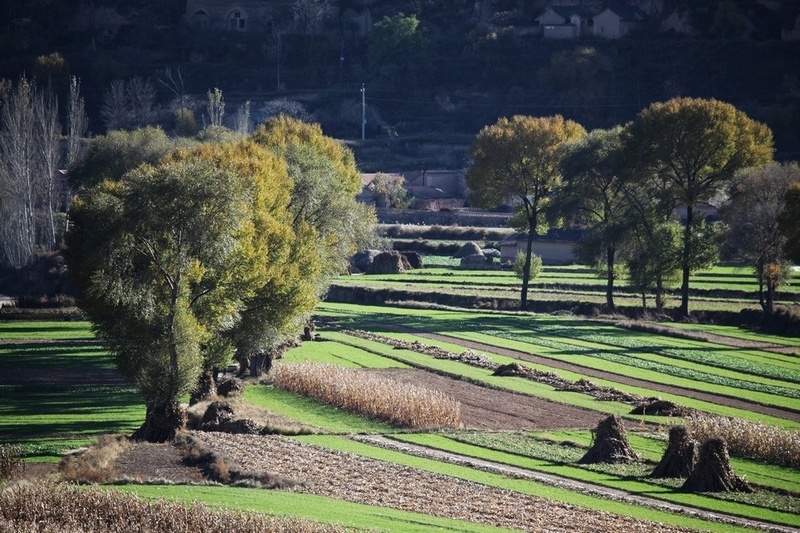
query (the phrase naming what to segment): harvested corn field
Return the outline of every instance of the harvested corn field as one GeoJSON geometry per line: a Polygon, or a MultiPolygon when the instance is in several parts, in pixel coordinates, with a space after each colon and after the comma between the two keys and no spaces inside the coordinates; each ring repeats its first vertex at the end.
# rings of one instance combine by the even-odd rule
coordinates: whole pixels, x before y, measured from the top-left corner
{"type": "Polygon", "coordinates": [[[311,493],[349,501],[387,507],[529,531],[614,532],[665,532],[679,529],[587,509],[466,481],[451,477],[316,446],[279,436],[230,435],[206,433],[194,435],[200,440],[242,470],[267,472],[301,482],[293,490],[311,493]]]}

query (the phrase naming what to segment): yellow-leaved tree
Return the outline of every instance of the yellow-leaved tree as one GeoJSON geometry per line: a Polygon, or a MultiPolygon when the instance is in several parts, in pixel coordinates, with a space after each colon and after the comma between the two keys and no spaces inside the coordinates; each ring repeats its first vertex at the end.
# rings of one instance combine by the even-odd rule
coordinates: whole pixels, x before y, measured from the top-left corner
{"type": "Polygon", "coordinates": [[[476,206],[493,208],[508,202],[513,204],[517,215],[515,219],[518,230],[527,231],[527,243],[521,293],[521,309],[527,309],[527,298],[533,241],[539,227],[544,224],[543,210],[548,204],[554,191],[560,187],[562,179],[560,162],[567,143],[583,137],[586,132],[580,124],[557,115],[549,117],[515,116],[511,118],[501,118],[494,124],[481,129],[470,148],[471,164],[466,175],[466,183],[471,192],[471,199],[476,206]]]}
{"type": "Polygon", "coordinates": [[[133,436],[150,441],[171,440],[184,421],[178,398],[194,389],[204,368],[231,357],[240,345],[251,351],[266,346],[292,325],[293,318],[310,310],[316,302],[316,277],[320,271],[312,227],[294,224],[289,207],[291,184],[282,160],[249,141],[224,145],[208,145],[171,154],[154,165],[144,164],[130,171],[116,181],[104,181],[84,191],[75,202],[71,215],[74,224],[67,238],[69,270],[80,293],[78,304],[91,320],[96,333],[106,342],[122,375],[142,392],[147,408],[145,423],[133,436]]]}
{"type": "Polygon", "coordinates": [[[686,317],[689,312],[689,274],[698,267],[699,251],[708,244],[700,242],[695,210],[701,202],[709,200],[726,185],[731,183],[734,175],[739,169],[763,166],[773,159],[773,140],[771,131],[767,126],[752,119],[730,104],[713,99],[687,98],[677,98],[664,102],[655,103],[641,112],[623,131],[623,144],[628,162],[640,182],[646,184],[668,212],[680,207],[684,212],[683,220],[681,314],[686,317]]]}

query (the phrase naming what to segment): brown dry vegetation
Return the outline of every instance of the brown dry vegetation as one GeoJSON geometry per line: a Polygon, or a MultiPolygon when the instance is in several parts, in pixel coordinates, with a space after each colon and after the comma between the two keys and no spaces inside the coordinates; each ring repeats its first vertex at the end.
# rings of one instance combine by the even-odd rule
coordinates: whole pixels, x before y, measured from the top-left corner
{"type": "Polygon", "coordinates": [[[116,460],[121,453],[130,447],[130,442],[127,438],[120,435],[101,435],[96,445],[90,448],[82,450],[63,456],[58,468],[62,479],[79,483],[105,483],[113,480],[117,477],[114,466],[116,460]]]}
{"type": "Polygon", "coordinates": [[[7,444],[0,444],[0,480],[10,479],[19,473],[24,469],[24,464],[22,460],[23,454],[22,449],[18,446],[7,444]]]}
{"type": "Polygon", "coordinates": [[[127,533],[133,531],[141,533],[196,533],[200,531],[210,533],[262,532],[323,533],[339,533],[347,530],[339,526],[323,525],[300,519],[279,518],[253,513],[214,509],[198,504],[187,506],[162,500],[154,501],[145,500],[135,495],[111,490],[90,489],[85,491],[66,484],[18,483],[7,487],[0,492],[0,533],[54,532],[127,533]]]}
{"type": "Polygon", "coordinates": [[[408,384],[402,386],[375,373],[345,368],[336,365],[311,363],[275,365],[271,373],[271,381],[273,385],[326,403],[348,411],[403,427],[420,428],[461,427],[459,403],[440,392],[408,384]]]}
{"type": "Polygon", "coordinates": [[[800,467],[800,432],[786,430],[763,424],[746,420],[699,414],[690,419],[689,427],[693,437],[700,442],[710,439],[721,438],[727,443],[728,450],[732,455],[762,460],[776,464],[794,467],[800,467]]]}

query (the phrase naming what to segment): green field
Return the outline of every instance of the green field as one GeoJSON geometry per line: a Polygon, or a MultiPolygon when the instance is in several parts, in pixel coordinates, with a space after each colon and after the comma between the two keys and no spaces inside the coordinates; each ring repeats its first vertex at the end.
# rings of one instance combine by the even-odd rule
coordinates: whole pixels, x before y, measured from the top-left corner
{"type": "MultiPolygon", "coordinates": [[[[644,332],[568,317],[459,310],[381,307],[325,303],[318,307],[320,341],[307,342],[285,354],[276,365],[308,361],[367,369],[419,368],[562,404],[595,410],[600,415],[615,413],[626,419],[631,444],[645,462],[624,467],[578,466],[574,460],[591,443],[591,432],[407,432],[265,385],[249,385],[242,401],[314,428],[314,435],[293,437],[306,442],[508,490],[633,517],[708,531],[744,531],[748,528],[613,500],[536,481],[519,479],[473,466],[415,456],[352,440],[351,434],[384,435],[392,439],[526,470],[534,474],[550,474],[698,509],[800,528],[800,471],[735,456],[731,466],[759,488],[754,495],[718,496],[680,493],[675,481],[653,482],[645,476],[665,447],[665,429],[676,420],[629,414],[630,404],[597,400],[589,394],[558,391],[552,386],[520,378],[500,378],[485,369],[392,346],[379,339],[395,339],[461,353],[464,341],[477,341],[496,348],[484,353],[495,364],[519,363],[574,381],[586,377],[582,369],[602,368],[613,377],[594,382],[644,396],[653,391],[614,380],[613,375],[682,384],[688,389],[749,397],[750,401],[789,410],[800,408],[800,359],[793,355],[644,332]],[[375,341],[348,334],[348,329],[369,330],[379,335],[375,341]],[[526,361],[506,354],[508,350],[536,355],[541,362],[526,361]],[[446,334],[451,340],[429,339],[420,333],[446,334]],[[549,365],[556,362],[571,362],[571,371],[549,365]],[[401,333],[396,327],[412,328],[401,333]]],[[[131,433],[144,419],[144,407],[135,390],[122,384],[93,382],[113,369],[112,361],[101,345],[96,343],[87,323],[5,323],[0,323],[0,368],[8,378],[1,382],[0,442],[21,445],[28,461],[54,461],[66,450],[91,444],[101,433],[131,433]],[[59,375],[60,371],[68,383],[38,382],[35,377],[59,375]],[[83,384],[75,376],[82,372],[87,380],[83,384]]],[[[144,496],[202,502],[217,506],[302,517],[354,527],[409,531],[493,531],[497,528],[313,496],[245,488],[153,485],[119,487],[144,496]]],[[[771,416],[687,396],[659,394],[662,398],[708,413],[758,421],[795,432],[800,425],[793,417],[771,416]]],[[[733,328],[715,327],[714,334],[734,339],[744,335],[733,328]]]]}

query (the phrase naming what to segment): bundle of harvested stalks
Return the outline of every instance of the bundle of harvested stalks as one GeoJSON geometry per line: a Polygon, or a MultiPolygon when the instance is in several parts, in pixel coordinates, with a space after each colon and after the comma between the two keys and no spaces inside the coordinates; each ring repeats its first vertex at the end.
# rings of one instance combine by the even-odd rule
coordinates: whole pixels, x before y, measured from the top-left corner
{"type": "Polygon", "coordinates": [[[753,488],[744,480],[735,475],[731,467],[726,442],[722,439],[709,439],[702,444],[696,466],[682,486],[682,490],[689,492],[754,492],[753,488]]]}
{"type": "Polygon", "coordinates": [[[688,430],[683,426],[673,426],[669,432],[669,442],[667,447],[661,460],[651,473],[649,477],[658,478],[687,478],[693,470],[697,462],[698,456],[698,443],[690,437],[688,430]]]}
{"type": "Polygon", "coordinates": [[[627,437],[622,420],[618,415],[611,415],[599,422],[597,427],[593,432],[593,444],[583,457],[577,462],[581,464],[606,463],[627,463],[639,461],[639,457],[630,446],[627,437]]]}

